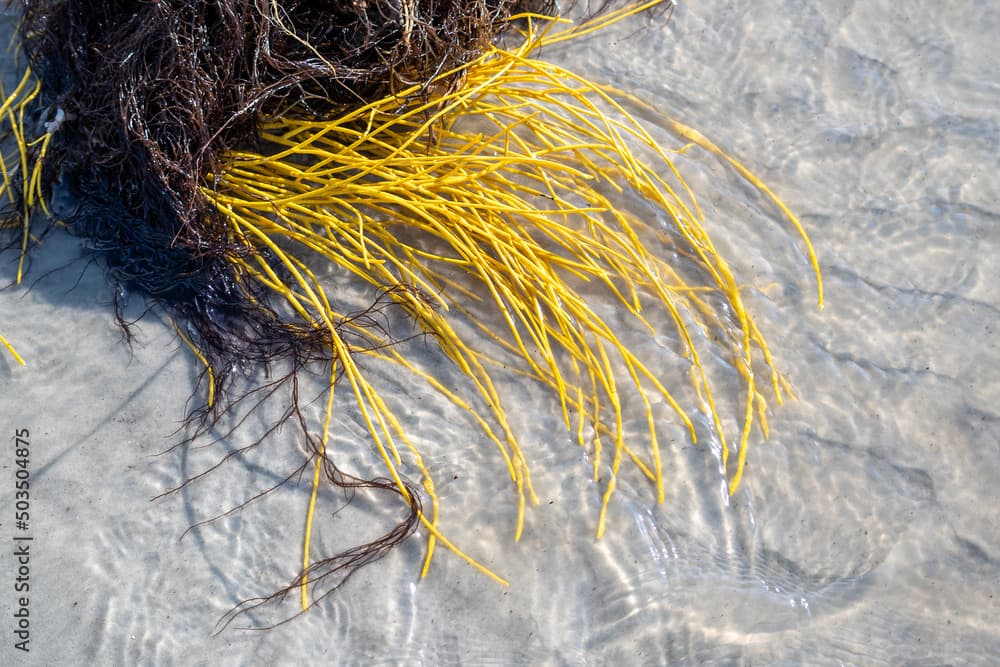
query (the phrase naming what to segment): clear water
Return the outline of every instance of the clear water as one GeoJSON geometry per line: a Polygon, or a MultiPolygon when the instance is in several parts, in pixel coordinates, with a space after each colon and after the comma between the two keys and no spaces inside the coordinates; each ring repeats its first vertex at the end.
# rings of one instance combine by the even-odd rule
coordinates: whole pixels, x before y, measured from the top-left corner
{"type": "MultiPolygon", "coordinates": [[[[533,461],[542,506],[531,510],[525,537],[514,545],[512,492],[474,428],[431,393],[401,383],[398,404],[439,477],[449,536],[510,579],[503,589],[442,551],[426,580],[418,578],[423,542],[412,540],[301,618],[268,632],[230,630],[212,637],[215,621],[239,600],[269,592],[292,578],[297,568],[306,484],[180,539],[188,526],[273,483],[281,459],[233,466],[187,492],[149,502],[212,459],[208,451],[153,456],[173,444],[198,368],[161,318],[149,316],[130,355],[111,318],[111,295],[99,269],[80,260],[77,241],[54,233],[35,254],[27,286],[0,291],[0,327],[30,363],[25,369],[0,359],[4,442],[19,427],[32,434],[31,660],[36,664],[481,664],[994,664],[1000,652],[1000,372],[1000,163],[999,3],[982,1],[706,0],[681,4],[666,25],[640,18],[548,56],[640,96],[658,112],[635,111],[656,129],[661,113],[691,124],[752,167],[800,215],[812,234],[826,279],[827,307],[819,313],[802,250],[768,204],[712,158],[693,152],[685,162],[720,247],[750,288],[751,306],[800,398],[773,413],[771,439],[754,447],[743,487],[727,504],[711,448],[678,442],[669,449],[667,502],[660,506],[641,479],[624,480],[605,539],[592,538],[600,490],[588,481],[589,466],[559,427],[558,405],[530,387],[517,388],[509,404],[533,461]]],[[[378,497],[362,497],[331,519],[335,498],[328,499],[319,540],[331,552],[387,527],[394,518],[378,497]]],[[[3,663],[12,656],[13,558],[0,559],[3,663]]],[[[339,452],[363,471],[369,456],[358,426],[346,415],[337,426],[339,452]]],[[[13,454],[3,457],[3,554],[11,552],[13,454]]],[[[4,285],[14,276],[8,253],[0,265],[4,285]]]]}

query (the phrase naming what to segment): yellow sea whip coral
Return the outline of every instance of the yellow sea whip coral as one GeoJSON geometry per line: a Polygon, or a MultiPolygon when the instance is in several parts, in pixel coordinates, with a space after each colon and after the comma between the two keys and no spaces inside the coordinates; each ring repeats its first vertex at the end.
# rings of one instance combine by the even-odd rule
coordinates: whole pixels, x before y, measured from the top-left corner
{"type": "MultiPolygon", "coordinates": [[[[235,235],[253,248],[268,247],[294,280],[278,280],[268,260],[250,255],[243,263],[246,278],[270,284],[310,325],[326,327],[337,345],[337,324],[345,317],[331,306],[323,284],[309,269],[308,255],[317,254],[389,293],[438,341],[443,351],[469,376],[489,409],[486,415],[391,348],[374,352],[419,374],[478,421],[504,461],[519,503],[514,539],[521,536],[526,501],[536,502],[528,462],[509,423],[493,378],[496,365],[450,325],[448,312],[468,312],[463,303],[480,297],[493,302],[508,328],[500,335],[479,321],[479,331],[519,359],[527,376],[552,388],[559,397],[566,426],[576,432],[581,446],[593,448],[593,476],[597,481],[610,443],[610,474],[605,485],[597,536],[605,531],[605,514],[622,463],[627,459],[655,483],[660,501],[664,498],[661,456],[648,392],[660,393],[695,438],[692,423],[666,387],[573,288],[572,281],[599,281],[611,290],[639,327],[648,326],[641,311],[650,301],[669,311],[692,367],[691,384],[708,405],[722,446],[724,466],[733,448],[723,430],[699,353],[682,312],[713,326],[718,315],[703,296],[705,290],[723,295],[735,315],[739,335],[733,342],[733,362],[745,380],[745,410],[729,492],[740,485],[754,413],[766,430],[764,394],[752,368],[755,353],[763,359],[775,399],[781,401],[782,383],[764,339],[744,307],[737,281],[703,229],[697,203],[667,154],[607,92],[564,69],[530,57],[537,48],[579,35],[579,29],[550,33],[551,24],[526,16],[524,43],[514,50],[494,48],[463,69],[461,86],[416,104],[406,93],[369,104],[331,122],[275,118],[262,124],[262,139],[274,149],[264,153],[233,152],[205,194],[223,211],[235,235]],[[691,286],[640,241],[641,221],[615,207],[602,191],[626,185],[668,214],[688,251],[711,278],[709,285],[691,286]],[[646,405],[649,441],[641,449],[624,441],[622,417],[626,392],[646,405]],[[401,225],[435,239],[430,245],[403,240],[396,232],[401,225]],[[655,163],[641,162],[629,147],[640,144],[654,153],[655,163]],[[596,428],[591,442],[583,436],[588,420],[596,428]]],[[[425,476],[425,491],[434,500],[433,484],[419,453],[345,348],[337,356],[389,475],[400,484],[401,440],[425,476]]],[[[420,516],[431,534],[425,573],[438,535],[436,499],[432,516],[420,516]]],[[[596,29],[638,9],[630,8],[584,24],[582,31],[596,29]]],[[[714,152],[719,150],[692,130],[675,123],[676,132],[714,152]]],[[[764,187],[734,161],[742,174],[764,187]]],[[[799,222],[781,205],[799,231],[799,222]]]]}
{"type": "MultiPolygon", "coordinates": [[[[307,513],[301,574],[291,586],[300,589],[303,610],[311,604],[309,586],[329,574],[310,553],[317,492],[333,454],[327,448],[337,379],[345,381],[392,484],[430,534],[423,571],[426,575],[438,542],[493,578],[503,580],[452,543],[438,530],[439,508],[432,471],[357,359],[366,354],[406,368],[471,416],[495,448],[517,498],[516,540],[522,535],[526,505],[537,502],[529,460],[506,413],[496,374],[514,372],[550,388],[560,400],[563,422],[591,456],[593,480],[601,482],[602,501],[595,534],[602,536],[619,473],[629,463],[654,483],[659,502],[665,498],[660,424],[651,398],[662,401],[695,440],[695,425],[666,382],[622,338],[622,324],[610,322],[579,291],[585,282],[603,286],[626,314],[627,328],[655,332],[646,314],[659,308],[673,325],[679,353],[688,365],[687,382],[704,407],[720,442],[731,494],[740,485],[754,421],[766,436],[766,393],[780,402],[788,389],[757,326],[745,308],[738,281],[704,229],[702,212],[667,151],[619,104],[617,92],[533,57],[537,49],[581,36],[661,3],[656,0],[604,14],[575,27],[562,27],[559,20],[527,13],[511,17],[524,37],[518,47],[487,46],[479,57],[374,101],[315,118],[283,109],[257,117],[260,149],[230,148],[201,180],[197,196],[213,206],[235,292],[276,299],[293,318],[287,327],[325,345],[329,381],[307,513]],[[476,388],[478,398],[465,396],[410,360],[385,334],[344,311],[316,266],[335,265],[373,286],[381,303],[393,303],[407,312],[476,388]],[[706,363],[719,346],[744,381],[739,435],[725,433],[706,363]],[[693,274],[670,265],[646,240],[657,235],[650,225],[615,203],[624,190],[640,196],[674,228],[670,248],[696,268],[693,274]],[[641,402],[646,422],[645,442],[627,442],[623,421],[628,403],[641,402]],[[431,509],[425,514],[400,470],[405,459],[419,470],[431,509]],[[707,346],[692,328],[722,333],[723,341],[707,346]],[[482,317],[488,304],[504,324],[500,330],[482,317]],[[474,337],[456,322],[471,323],[474,337]]],[[[5,190],[22,210],[26,248],[28,213],[41,194],[39,166],[51,135],[26,139],[23,119],[29,75],[3,108],[19,149],[11,158],[26,177],[17,197],[5,170],[5,190]]],[[[722,157],[777,204],[804,241],[822,295],[818,264],[803,228],[787,208],[744,167],[691,128],[672,121],[672,130],[682,139],[722,157]]],[[[206,368],[209,406],[217,401],[218,362],[177,324],[178,334],[206,368]]]]}

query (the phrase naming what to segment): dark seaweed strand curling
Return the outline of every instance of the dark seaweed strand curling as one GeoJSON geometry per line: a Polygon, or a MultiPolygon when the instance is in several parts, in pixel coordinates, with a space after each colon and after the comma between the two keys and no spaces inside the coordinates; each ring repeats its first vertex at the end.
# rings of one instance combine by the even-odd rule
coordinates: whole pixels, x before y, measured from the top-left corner
{"type": "MultiPolygon", "coordinates": [[[[226,390],[240,374],[280,362],[293,370],[279,381],[297,386],[296,372],[308,364],[333,362],[329,335],[271,307],[266,289],[237,275],[232,259],[248,250],[236,242],[198,190],[205,174],[214,172],[226,150],[257,145],[258,118],[268,115],[330,116],[430,79],[478,56],[508,25],[511,14],[527,9],[545,10],[544,0],[23,0],[22,43],[33,69],[43,84],[40,121],[63,117],[46,159],[44,183],[63,182],[78,205],[67,221],[74,232],[89,239],[115,285],[141,295],[177,320],[214,370],[218,396],[215,408],[196,411],[196,436],[206,431],[246,396],[227,397],[226,390]]],[[[381,539],[312,565],[309,580],[319,582],[336,573],[341,582],[359,567],[383,555],[415,530],[420,495],[413,489],[408,517],[381,539]]],[[[326,479],[340,488],[375,487],[398,492],[389,481],[350,478],[325,458],[326,479]]],[[[297,420],[312,452],[318,452],[317,437],[309,432],[295,402],[283,418],[297,420]]],[[[371,310],[386,308],[393,301],[380,295],[371,310]]],[[[118,318],[127,334],[121,303],[115,302],[118,318]]],[[[250,604],[282,597],[296,586],[250,604]]]]}

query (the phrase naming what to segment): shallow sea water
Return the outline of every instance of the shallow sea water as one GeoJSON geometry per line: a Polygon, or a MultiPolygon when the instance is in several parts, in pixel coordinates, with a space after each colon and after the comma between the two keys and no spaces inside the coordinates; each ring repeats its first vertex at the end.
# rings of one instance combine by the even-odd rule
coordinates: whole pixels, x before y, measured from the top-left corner
{"type": "MultiPolygon", "coordinates": [[[[828,293],[821,313],[801,245],[773,207],[718,161],[696,150],[679,160],[705,210],[714,240],[748,288],[748,303],[800,398],[772,411],[770,440],[754,442],[744,484],[728,501],[713,447],[679,440],[666,446],[667,502],[657,506],[651,487],[636,475],[623,477],[604,540],[593,537],[601,489],[589,481],[589,464],[562,429],[558,404],[537,388],[508,386],[509,410],[524,441],[542,503],[530,511],[524,539],[513,543],[514,498],[491,449],[469,421],[429,391],[383,372],[393,400],[438,476],[446,534],[511,581],[501,588],[442,550],[425,580],[418,577],[424,542],[414,538],[307,614],[271,631],[213,630],[218,618],[241,600],[279,588],[297,572],[306,483],[186,536],[185,529],[276,481],[295,430],[278,433],[265,458],[230,466],[198,486],[149,502],[212,460],[211,452],[192,450],[154,456],[173,444],[199,368],[161,316],[148,316],[131,354],[113,324],[110,291],[99,268],[80,259],[79,241],[54,233],[35,251],[27,284],[0,291],[0,330],[29,362],[22,368],[0,355],[0,423],[7,443],[16,428],[30,428],[32,455],[31,663],[36,664],[748,664],[883,665],[994,664],[1000,652],[1000,350],[1000,61],[1000,4],[994,2],[709,0],[680,4],[666,24],[641,17],[543,56],[631,92],[656,109],[630,108],[673,146],[661,115],[692,125],[750,167],[800,215],[816,246],[828,293]]],[[[341,513],[333,496],[326,498],[319,542],[331,552],[391,526],[394,505],[363,495],[341,513]]],[[[0,663],[25,657],[13,651],[13,452],[1,457],[0,663]]],[[[360,471],[374,470],[366,439],[348,412],[335,427],[338,452],[360,471]]],[[[0,254],[0,283],[13,280],[15,257],[0,254]]],[[[442,363],[428,346],[426,364],[442,363]]]]}

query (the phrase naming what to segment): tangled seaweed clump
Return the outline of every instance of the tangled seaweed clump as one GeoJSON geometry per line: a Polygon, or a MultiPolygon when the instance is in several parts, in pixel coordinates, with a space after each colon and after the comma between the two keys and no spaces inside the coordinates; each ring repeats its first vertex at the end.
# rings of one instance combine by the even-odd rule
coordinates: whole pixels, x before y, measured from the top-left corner
{"type": "MultiPolygon", "coordinates": [[[[538,48],[573,39],[665,2],[660,0],[597,14],[575,26],[542,15],[549,6],[535,1],[488,0],[320,2],[313,0],[108,0],[24,0],[20,39],[30,67],[0,109],[16,148],[4,153],[5,226],[19,231],[22,259],[27,251],[33,215],[61,182],[78,204],[65,222],[102,257],[111,281],[161,307],[206,371],[207,403],[191,417],[195,439],[236,409],[242,399],[236,382],[261,368],[288,368],[276,383],[292,385],[293,404],[281,420],[299,423],[306,457],[294,476],[314,466],[301,574],[287,589],[237,608],[236,613],[301,588],[303,609],[333,591],[357,568],[379,557],[423,524],[429,535],[425,573],[438,542],[496,579],[500,579],[441,535],[432,472],[358,360],[372,357],[405,368],[474,418],[510,476],[517,503],[515,538],[520,538],[527,503],[537,502],[527,462],[494,377],[505,366],[554,391],[566,426],[591,454],[593,479],[602,485],[599,537],[622,465],[630,463],[665,496],[659,436],[664,426],[653,396],[694,439],[696,430],[681,401],[578,289],[585,282],[601,286],[619,305],[634,329],[654,330],[646,313],[658,308],[672,325],[690,390],[705,407],[720,443],[732,493],[739,486],[754,421],[766,432],[766,391],[780,401],[787,385],[775,368],[763,336],[745,309],[737,279],[712,244],[696,201],[665,150],[625,109],[610,90],[533,56],[538,48]],[[338,488],[388,488],[409,506],[409,517],[380,539],[329,558],[311,559],[310,540],[318,488],[324,479],[338,488]],[[338,383],[345,383],[386,469],[385,478],[363,480],[339,469],[327,448],[338,383]],[[409,358],[386,324],[392,311],[404,312],[470,382],[479,397],[469,398],[409,358]],[[715,333],[743,385],[740,435],[730,441],[715,403],[700,330],[715,333]],[[656,231],[616,203],[623,189],[643,198],[673,224],[673,236],[660,241],[695,270],[670,265],[645,243],[656,231]],[[328,377],[323,424],[312,428],[298,407],[297,378],[306,369],[328,377]],[[323,276],[322,266],[334,266],[370,285],[371,306],[351,311],[323,276]],[[630,405],[642,405],[648,436],[644,444],[627,442],[623,420],[630,405]],[[420,488],[400,473],[404,460],[423,475],[420,488]],[[501,325],[484,319],[490,305],[501,325]]],[[[815,257],[800,224],[761,182],[694,130],[673,122],[675,135],[724,159],[779,206],[802,236],[819,278],[815,257]]]]}
{"type": "Polygon", "coordinates": [[[165,2],[66,0],[25,1],[20,43],[41,86],[38,103],[53,129],[38,184],[43,190],[61,176],[80,205],[70,224],[104,256],[112,280],[156,300],[197,330],[196,337],[216,368],[227,368],[235,361],[261,361],[291,353],[312,356],[315,342],[308,337],[288,351],[288,341],[300,339],[265,305],[268,300],[255,284],[238,279],[232,260],[245,252],[201,189],[206,175],[218,170],[229,150],[260,146],[259,125],[267,117],[321,118],[415,85],[448,85],[438,72],[454,70],[483,52],[519,5],[509,0],[481,2],[342,2],[242,0],[172,0],[165,2]]]}

